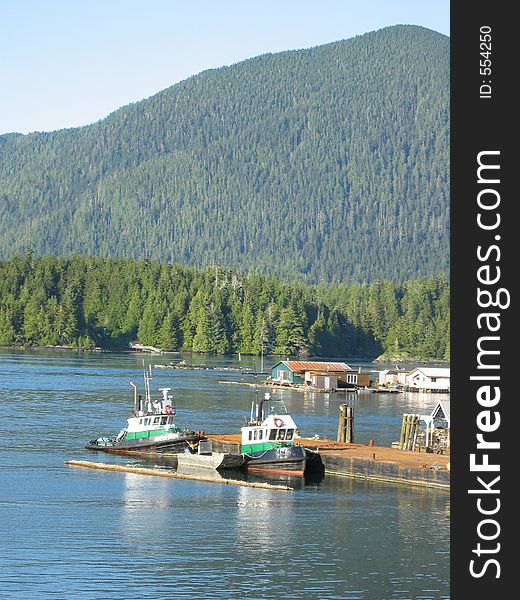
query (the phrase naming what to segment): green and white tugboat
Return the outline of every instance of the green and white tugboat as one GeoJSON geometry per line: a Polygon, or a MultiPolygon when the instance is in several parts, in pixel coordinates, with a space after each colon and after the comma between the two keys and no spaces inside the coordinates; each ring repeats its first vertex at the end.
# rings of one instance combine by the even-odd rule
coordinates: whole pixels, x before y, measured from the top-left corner
{"type": "Polygon", "coordinates": [[[261,401],[253,402],[250,418],[245,426],[241,428],[241,453],[245,456],[244,468],[248,471],[295,476],[304,476],[306,471],[322,464],[320,455],[295,442],[297,434],[297,425],[288,413],[282,401],[276,401],[283,406],[283,410],[276,410],[270,405],[268,414],[263,407],[272,400],[270,394],[266,393],[261,401]]]}
{"type": "Polygon", "coordinates": [[[162,393],[162,398],[156,401],[152,400],[150,390],[150,382],[152,378],[151,369],[144,371],[145,398],[138,394],[137,385],[132,382],[129,383],[134,389],[133,415],[127,419],[127,426],[114,438],[100,437],[85,444],[86,449],[115,453],[145,452],[176,453],[187,451],[194,452],[203,436],[202,432],[197,432],[187,429],[181,430],[175,423],[175,407],[172,397],[169,393],[172,388],[158,388],[162,393]]]}

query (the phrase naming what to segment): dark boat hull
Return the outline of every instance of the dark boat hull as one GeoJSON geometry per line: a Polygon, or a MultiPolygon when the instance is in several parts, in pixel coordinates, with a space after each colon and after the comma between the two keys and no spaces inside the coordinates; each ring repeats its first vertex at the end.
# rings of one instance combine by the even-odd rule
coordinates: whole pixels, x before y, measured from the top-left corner
{"type": "Polygon", "coordinates": [[[325,469],[323,462],[319,453],[309,448],[305,448],[306,460],[306,473],[315,473],[317,474],[324,473],[325,469]]]}
{"type": "Polygon", "coordinates": [[[249,472],[259,472],[297,476],[304,476],[306,468],[307,458],[305,450],[302,446],[290,446],[288,447],[276,447],[268,450],[249,453],[245,455],[245,459],[244,468],[249,472]]]}
{"type": "Polygon", "coordinates": [[[176,453],[183,452],[187,449],[190,450],[201,440],[200,436],[195,433],[190,433],[172,440],[155,440],[152,438],[141,439],[129,441],[119,441],[111,440],[107,443],[99,443],[97,439],[89,442],[85,445],[85,449],[114,453],[176,453]]]}

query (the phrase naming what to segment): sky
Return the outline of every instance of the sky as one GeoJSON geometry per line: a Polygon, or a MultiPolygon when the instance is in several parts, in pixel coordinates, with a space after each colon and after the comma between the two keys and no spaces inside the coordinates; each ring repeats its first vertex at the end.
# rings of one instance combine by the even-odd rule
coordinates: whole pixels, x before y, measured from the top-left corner
{"type": "Polygon", "coordinates": [[[86,125],[98,121],[120,107],[144,99],[188,77],[207,69],[232,64],[260,54],[310,47],[352,37],[395,24],[417,24],[449,36],[449,0],[0,0],[0,133],[46,131],[86,125]]]}

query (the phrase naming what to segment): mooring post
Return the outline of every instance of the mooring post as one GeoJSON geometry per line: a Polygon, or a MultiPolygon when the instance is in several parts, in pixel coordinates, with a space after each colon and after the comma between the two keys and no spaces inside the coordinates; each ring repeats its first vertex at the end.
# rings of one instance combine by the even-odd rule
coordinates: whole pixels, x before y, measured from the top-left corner
{"type": "Polygon", "coordinates": [[[407,418],[405,432],[404,449],[409,451],[410,428],[411,430],[411,419],[412,419],[411,415],[407,415],[407,418]]]}
{"type": "Polygon", "coordinates": [[[403,413],[402,426],[401,428],[400,439],[399,447],[402,451],[404,449],[405,439],[406,425],[407,419],[407,415],[403,413]]]}
{"type": "Polygon", "coordinates": [[[412,442],[412,451],[416,451],[417,447],[418,435],[419,437],[420,422],[419,418],[416,414],[414,417],[414,434],[412,442]]]}
{"type": "Polygon", "coordinates": [[[411,423],[410,428],[410,433],[409,438],[408,449],[413,452],[414,439],[416,428],[416,419],[414,415],[413,414],[410,418],[411,423]]]}
{"type": "Polygon", "coordinates": [[[337,442],[342,442],[353,443],[354,439],[354,414],[353,407],[343,403],[340,407],[340,412],[338,422],[337,442]]]}
{"type": "Polygon", "coordinates": [[[338,425],[337,442],[345,442],[346,434],[345,430],[346,412],[347,405],[343,403],[340,407],[340,412],[338,421],[338,425]]]}
{"type": "Polygon", "coordinates": [[[346,430],[345,441],[349,443],[354,443],[354,412],[352,406],[346,406],[346,430]]]}

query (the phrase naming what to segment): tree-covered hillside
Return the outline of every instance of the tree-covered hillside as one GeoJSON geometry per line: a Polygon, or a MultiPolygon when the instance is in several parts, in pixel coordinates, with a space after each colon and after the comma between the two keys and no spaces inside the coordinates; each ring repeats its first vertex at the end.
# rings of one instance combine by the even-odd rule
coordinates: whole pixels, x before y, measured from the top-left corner
{"type": "Polygon", "coordinates": [[[418,26],[396,26],[316,48],[265,55],[232,66],[203,72],[146,100],[124,107],[92,126],[53,132],[0,136],[0,257],[9,258],[30,248],[37,254],[76,254],[151,259],[195,265],[231,265],[243,271],[268,274],[288,280],[369,282],[386,278],[398,282],[448,271],[449,261],[448,227],[449,223],[449,38],[418,26]]]}
{"type": "Polygon", "coordinates": [[[397,284],[387,281],[369,284],[309,286],[301,283],[285,284],[276,279],[254,275],[244,276],[232,270],[219,267],[206,269],[141,261],[73,257],[68,259],[49,257],[35,259],[29,254],[0,264],[0,345],[70,346],[84,348],[101,347],[111,349],[126,348],[132,339],[163,349],[223,354],[227,353],[336,356],[364,356],[374,358],[384,352],[393,357],[435,359],[449,359],[449,284],[443,276],[397,284]]]}

